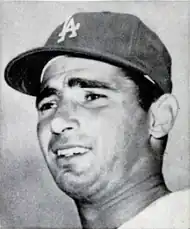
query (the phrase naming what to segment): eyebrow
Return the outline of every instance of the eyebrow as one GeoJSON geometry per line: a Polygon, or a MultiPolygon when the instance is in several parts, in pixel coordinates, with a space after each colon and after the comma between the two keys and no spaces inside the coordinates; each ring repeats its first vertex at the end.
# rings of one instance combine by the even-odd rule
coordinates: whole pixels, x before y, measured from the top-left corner
{"type": "MultiPolygon", "coordinates": [[[[83,79],[81,78],[73,77],[68,80],[67,85],[72,88],[72,87],[89,88],[98,88],[102,89],[115,90],[115,88],[109,83],[103,82],[96,80],[83,79]]],[[[52,88],[48,86],[47,86],[43,88],[37,96],[36,101],[36,109],[41,101],[45,98],[49,97],[53,95],[60,96],[60,91],[54,88],[52,88]]]]}
{"type": "Polygon", "coordinates": [[[69,79],[67,84],[68,84],[69,87],[73,87],[78,86],[82,88],[93,88],[108,89],[113,90],[115,89],[111,84],[107,82],[103,82],[96,80],[82,79],[84,78],[81,78],[73,77],[69,79]]]}

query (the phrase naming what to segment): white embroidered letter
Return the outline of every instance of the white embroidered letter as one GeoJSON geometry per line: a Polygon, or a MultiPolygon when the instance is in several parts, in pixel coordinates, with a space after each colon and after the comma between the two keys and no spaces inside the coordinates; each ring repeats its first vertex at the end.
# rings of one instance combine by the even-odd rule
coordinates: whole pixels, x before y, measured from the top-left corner
{"type": "Polygon", "coordinates": [[[68,32],[72,33],[69,36],[69,38],[72,38],[77,36],[77,31],[80,27],[80,23],[75,24],[74,19],[72,18],[68,18],[70,19],[66,20],[63,26],[62,30],[59,34],[59,38],[60,37],[57,42],[59,43],[65,40],[65,37],[68,32]]]}

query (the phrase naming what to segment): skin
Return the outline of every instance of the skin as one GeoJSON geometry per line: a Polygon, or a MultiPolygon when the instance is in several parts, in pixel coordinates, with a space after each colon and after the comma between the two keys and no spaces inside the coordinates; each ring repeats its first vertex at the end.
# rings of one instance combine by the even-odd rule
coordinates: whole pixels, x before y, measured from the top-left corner
{"type": "Polygon", "coordinates": [[[140,107],[137,98],[137,90],[135,84],[124,76],[121,69],[106,63],[88,59],[65,57],[61,56],[50,62],[43,72],[40,96],[37,99],[38,121],[37,130],[40,146],[49,169],[58,187],[67,194],[75,201],[81,220],[83,228],[114,228],[118,227],[126,221],[133,217],[155,200],[169,192],[164,183],[161,171],[161,166],[162,162],[155,157],[154,152],[162,149],[160,139],[157,140],[150,135],[150,124],[152,123],[151,116],[140,107]],[[75,155],[71,157],[63,157],[57,160],[56,150],[67,145],[79,145],[88,148],[87,152],[82,155],[75,155]]]}

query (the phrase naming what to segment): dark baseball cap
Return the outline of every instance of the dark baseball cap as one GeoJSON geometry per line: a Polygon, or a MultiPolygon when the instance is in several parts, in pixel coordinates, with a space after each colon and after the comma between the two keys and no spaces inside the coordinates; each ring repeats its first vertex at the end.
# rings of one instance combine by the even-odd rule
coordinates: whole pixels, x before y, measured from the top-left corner
{"type": "Polygon", "coordinates": [[[48,39],[44,46],[30,50],[19,55],[11,61],[10,61],[5,70],[5,80],[11,87],[23,93],[35,96],[38,94],[40,85],[40,76],[45,65],[53,58],[60,55],[67,55],[75,57],[79,57],[97,60],[105,62],[125,69],[129,69],[141,72],[141,78],[142,75],[146,76],[165,93],[170,93],[172,89],[171,74],[171,58],[166,48],[158,36],[151,30],[137,17],[133,15],[109,12],[80,12],[82,13],[77,13],[70,17],[56,28],[48,39]]]}

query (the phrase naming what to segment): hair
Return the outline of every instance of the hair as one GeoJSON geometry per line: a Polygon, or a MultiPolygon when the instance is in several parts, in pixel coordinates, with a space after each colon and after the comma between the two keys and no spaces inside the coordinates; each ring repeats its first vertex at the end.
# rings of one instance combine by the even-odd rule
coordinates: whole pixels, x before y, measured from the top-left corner
{"type": "Polygon", "coordinates": [[[138,71],[134,70],[130,70],[122,69],[122,70],[127,78],[134,82],[137,88],[137,97],[139,104],[144,111],[148,112],[149,109],[152,103],[156,101],[160,96],[164,94],[163,90],[155,83],[154,85],[151,81],[144,77],[144,74],[138,71]]]}
{"type": "MultiPolygon", "coordinates": [[[[124,76],[131,80],[131,81],[135,83],[135,85],[137,88],[137,99],[141,108],[147,113],[152,103],[154,103],[158,98],[164,94],[164,91],[155,83],[154,85],[151,81],[144,77],[144,74],[138,71],[134,70],[122,69],[124,76]]],[[[163,159],[163,155],[166,147],[167,145],[168,135],[166,135],[159,140],[162,140],[162,152],[157,159],[163,159]]]]}

